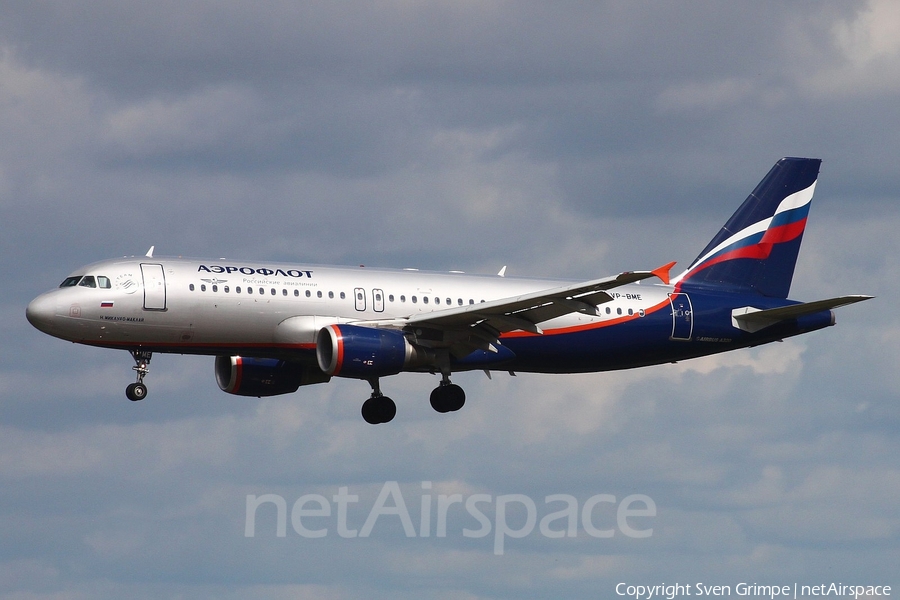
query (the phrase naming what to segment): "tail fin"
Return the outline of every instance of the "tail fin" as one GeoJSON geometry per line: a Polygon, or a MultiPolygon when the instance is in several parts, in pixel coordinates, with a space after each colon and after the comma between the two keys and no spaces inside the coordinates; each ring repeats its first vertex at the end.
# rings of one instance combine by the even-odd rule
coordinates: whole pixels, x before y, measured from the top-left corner
{"type": "Polygon", "coordinates": [[[779,298],[787,298],[820,166],[821,159],[797,158],[781,158],[685,272],[673,280],[677,285],[720,289],[779,298]]]}

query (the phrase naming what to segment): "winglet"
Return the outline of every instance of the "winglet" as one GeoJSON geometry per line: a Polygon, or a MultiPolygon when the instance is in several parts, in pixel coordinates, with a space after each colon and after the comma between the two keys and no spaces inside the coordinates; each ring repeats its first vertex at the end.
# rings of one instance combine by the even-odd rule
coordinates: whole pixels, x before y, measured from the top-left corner
{"type": "Polygon", "coordinates": [[[651,271],[652,274],[660,279],[664,284],[668,285],[670,282],[670,277],[669,273],[672,268],[676,263],[675,261],[669,263],[651,271]]]}
{"type": "Polygon", "coordinates": [[[155,248],[155,246],[151,246],[147,253],[144,255],[147,257],[153,257],[153,253],[155,248]]]}
{"type": "Polygon", "coordinates": [[[498,273],[498,276],[501,277],[505,277],[505,274],[507,267],[505,264],[498,273]]]}

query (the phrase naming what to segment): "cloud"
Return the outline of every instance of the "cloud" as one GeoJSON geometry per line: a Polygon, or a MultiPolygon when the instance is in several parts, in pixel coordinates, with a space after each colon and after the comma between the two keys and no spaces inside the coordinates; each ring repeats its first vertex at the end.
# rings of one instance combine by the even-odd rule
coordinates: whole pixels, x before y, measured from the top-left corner
{"type": "Polygon", "coordinates": [[[900,71],[897,60],[900,55],[900,46],[897,42],[897,35],[900,30],[900,14],[895,3],[885,0],[870,0],[850,17],[836,20],[831,29],[831,42],[841,58],[807,78],[809,90],[817,95],[826,96],[837,94],[858,98],[895,92],[900,84],[900,71]]]}
{"type": "MultiPolygon", "coordinates": [[[[282,2],[238,3],[5,2],[0,10],[0,275],[0,421],[0,593],[13,597],[81,598],[228,597],[598,597],[623,579],[673,581],[686,575],[712,581],[851,578],[889,584],[897,565],[898,322],[889,300],[897,295],[898,149],[896,8],[875,0],[807,4],[599,3],[560,6],[537,3],[388,2],[309,5],[282,2]],[[62,343],[37,332],[24,321],[24,304],[83,263],[126,254],[172,254],[481,272],[577,279],[692,260],[780,155],[807,155],[825,159],[792,293],[800,301],[863,292],[879,298],[837,311],[838,326],[783,343],[646,369],[570,376],[455,373],[469,400],[459,413],[439,416],[427,403],[437,376],[407,373],[381,382],[399,409],[390,426],[369,427],[358,416],[370,387],[363,381],[339,380],[269,399],[230,397],[216,389],[210,357],[154,356],[146,401],[131,404],[122,395],[133,374],[129,355],[62,343]],[[547,495],[646,494],[658,505],[651,539],[510,538],[505,556],[494,557],[491,540],[450,536],[408,539],[395,519],[368,539],[243,536],[247,494],[334,495],[343,485],[362,498],[350,514],[359,523],[385,481],[398,481],[418,524],[423,481],[438,495],[527,494],[540,504],[547,495]]],[[[260,531],[272,532],[274,516],[260,513],[260,531]]],[[[596,519],[616,518],[600,506],[596,519]]]]}

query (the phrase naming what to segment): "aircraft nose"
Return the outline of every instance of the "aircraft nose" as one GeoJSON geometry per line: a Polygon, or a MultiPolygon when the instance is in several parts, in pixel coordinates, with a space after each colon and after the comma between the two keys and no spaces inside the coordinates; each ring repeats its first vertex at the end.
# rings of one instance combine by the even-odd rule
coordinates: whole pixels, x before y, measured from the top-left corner
{"type": "Polygon", "coordinates": [[[46,333],[50,333],[56,312],[56,303],[54,298],[49,294],[44,294],[36,298],[29,303],[26,309],[26,318],[34,327],[46,333]]]}

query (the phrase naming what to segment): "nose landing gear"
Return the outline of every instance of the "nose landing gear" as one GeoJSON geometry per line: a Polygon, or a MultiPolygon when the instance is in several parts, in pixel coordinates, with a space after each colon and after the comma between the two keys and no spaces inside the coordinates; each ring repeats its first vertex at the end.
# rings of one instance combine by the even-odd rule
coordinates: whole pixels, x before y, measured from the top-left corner
{"type": "Polygon", "coordinates": [[[136,364],[133,368],[136,372],[136,382],[131,384],[126,387],[126,397],[132,401],[139,401],[145,398],[148,392],[146,386],[142,381],[149,371],[148,365],[152,357],[152,353],[148,351],[136,350],[132,350],[131,354],[136,364]]]}

